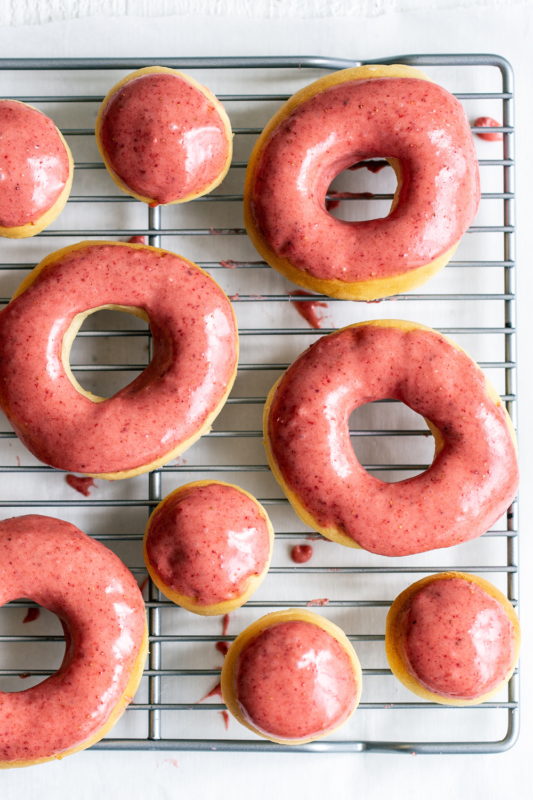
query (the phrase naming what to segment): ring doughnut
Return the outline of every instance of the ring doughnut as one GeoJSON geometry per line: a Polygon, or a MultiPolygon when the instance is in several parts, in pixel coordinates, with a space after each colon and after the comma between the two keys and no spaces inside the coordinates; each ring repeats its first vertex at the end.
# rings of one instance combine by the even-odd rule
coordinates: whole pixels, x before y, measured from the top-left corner
{"type": "Polygon", "coordinates": [[[362,693],[362,672],[358,658],[348,638],[340,628],[328,620],[307,610],[290,609],[266,615],[245,629],[233,642],[225,658],[221,676],[222,695],[230,713],[243,725],[258,735],[280,744],[289,745],[304,744],[332,733],[344,725],[357,708],[362,693]]]}
{"type": "Polygon", "coordinates": [[[0,178],[2,189],[0,196],[0,237],[17,239],[31,237],[39,233],[51,224],[64,208],[71,190],[74,167],[71,151],[61,133],[50,119],[37,109],[19,101],[3,99],[0,103],[0,178]]]}
{"type": "Polygon", "coordinates": [[[362,66],[333,73],[300,90],[275,114],[257,141],[247,169],[244,198],[244,218],[247,232],[259,253],[270,265],[299,286],[335,297],[354,300],[371,300],[418,288],[448,263],[460,239],[476,216],[480,195],[478,164],[469,123],[460,102],[414,67],[398,66],[362,66]],[[349,222],[334,218],[326,211],[325,198],[332,179],[349,166],[373,157],[386,157],[396,173],[398,185],[388,217],[360,222],[349,222]]]}
{"type": "Polygon", "coordinates": [[[379,320],[351,325],[317,341],[295,361],[270,391],[264,411],[264,429],[267,454],[272,471],[300,518],[320,533],[338,543],[387,556],[403,556],[458,544],[483,534],[502,516],[518,492],[518,468],[514,430],[502,401],[482,371],[459,346],[446,337],[420,324],[397,320],[379,320]],[[358,461],[351,446],[348,424],[350,413],[361,405],[383,399],[397,399],[424,417],[435,439],[435,456],[430,468],[420,475],[395,483],[386,483],[368,473],[358,461]]]}
{"type": "Polygon", "coordinates": [[[519,619],[511,603],[496,587],[479,576],[456,571],[431,575],[413,584],[398,596],[390,608],[386,625],[386,654],[393,674],[411,691],[426,700],[446,705],[462,706],[475,705],[489,700],[501,691],[512,675],[519,657],[521,638],[519,619]]]}
{"type": "Polygon", "coordinates": [[[70,523],[44,516],[31,515],[0,521],[0,559],[2,578],[0,585],[0,605],[22,597],[33,600],[59,617],[65,634],[66,646],[63,662],[57,671],[38,685],[20,692],[0,692],[0,768],[29,766],[64,757],[91,746],[108,733],[131,701],[140,683],[148,649],[144,603],[135,579],[119,558],[102,544],[91,539],[70,523]]]}
{"type": "Polygon", "coordinates": [[[207,194],[219,185],[229,170],[232,156],[232,135],[231,125],[223,105],[209,90],[189,76],[172,69],[161,67],[148,67],[136,71],[124,78],[111,89],[101,105],[96,121],[96,141],[105,164],[114,182],[123,192],[151,205],[182,203],[207,194]]]}
{"type": "Polygon", "coordinates": [[[265,509],[253,496],[240,487],[218,481],[202,480],[180,487],[166,497],[154,510],[146,528],[143,547],[145,564],[152,580],[169,599],[191,612],[206,616],[227,614],[242,606],[254,593],[266,576],[270,564],[274,541],[274,531],[265,509]]]}
{"type": "Polygon", "coordinates": [[[58,251],[45,258],[22,283],[9,304],[0,314],[0,404],[22,442],[38,459],[58,469],[109,479],[128,478],[154,469],[175,458],[209,430],[229,394],[236,375],[238,356],[237,324],[230,301],[214,281],[196,265],[168,251],[142,245],[113,242],[83,242],[58,251]],[[84,390],[73,377],[69,362],[70,347],[86,316],[101,309],[122,310],[150,322],[153,340],[153,357],[148,367],[131,383],[108,400],[84,390]]]}

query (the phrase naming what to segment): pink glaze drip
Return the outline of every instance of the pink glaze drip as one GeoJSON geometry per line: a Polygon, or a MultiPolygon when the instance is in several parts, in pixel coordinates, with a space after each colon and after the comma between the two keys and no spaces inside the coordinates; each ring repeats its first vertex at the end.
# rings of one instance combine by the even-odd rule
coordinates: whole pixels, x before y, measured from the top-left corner
{"type": "Polygon", "coordinates": [[[147,245],[147,237],[143,235],[135,235],[128,238],[127,243],[134,244],[138,244],[147,245]]]}
{"type": "Polygon", "coordinates": [[[502,605],[475,583],[462,579],[442,579],[429,583],[414,595],[400,622],[402,630],[402,651],[409,672],[428,690],[446,698],[475,699],[493,690],[505,679],[514,659],[514,632],[513,627],[502,605]]]}
{"type": "Polygon", "coordinates": [[[311,559],[313,554],[313,549],[311,545],[297,545],[292,548],[291,553],[291,558],[296,564],[305,563],[311,559]]]}
{"type": "MultiPolygon", "coordinates": [[[[322,318],[317,316],[316,309],[319,308],[328,308],[328,304],[318,300],[304,301],[295,301],[294,307],[300,316],[307,321],[310,326],[315,329],[320,329],[321,327],[322,318]]],[[[296,290],[289,293],[290,297],[313,296],[312,294],[303,290],[296,290]]]]}
{"type": "MultiPolygon", "coordinates": [[[[474,127],[502,127],[501,123],[490,117],[480,117],[475,120],[474,127]]],[[[503,133],[499,132],[492,133],[475,133],[479,138],[490,142],[501,141],[503,140],[503,133]]]]}
{"type": "Polygon", "coordinates": [[[90,496],[90,489],[96,486],[93,478],[84,477],[68,474],[66,477],[66,481],[69,486],[86,497],[90,496]]]}
{"type": "Polygon", "coordinates": [[[224,658],[226,656],[230,646],[230,643],[229,643],[225,641],[220,641],[216,643],[215,647],[219,652],[223,654],[224,658]]]}
{"type": "Polygon", "coordinates": [[[222,635],[226,636],[229,628],[230,620],[230,613],[226,613],[223,617],[222,630],[222,635]]]}
{"type": "Polygon", "coordinates": [[[38,110],[14,101],[0,101],[0,180],[2,188],[0,195],[0,225],[9,228],[34,223],[55,204],[66,185],[69,177],[69,161],[66,149],[52,121],[38,110]]]}
{"type": "Polygon", "coordinates": [[[146,550],[150,563],[165,584],[201,605],[210,605],[240,597],[245,591],[252,576],[261,574],[268,561],[270,550],[269,530],[265,518],[259,513],[256,503],[236,488],[213,483],[209,485],[187,489],[172,496],[152,518],[146,544],[146,550]]]}
{"type": "Polygon", "coordinates": [[[40,608],[29,608],[23,620],[23,623],[27,623],[32,622],[38,619],[40,615],[40,608]]]}
{"type": "Polygon", "coordinates": [[[125,690],[140,650],[145,628],[144,604],[135,580],[123,563],[103,545],[89,538],[70,523],[43,516],[31,515],[0,521],[0,605],[22,597],[34,600],[58,616],[65,632],[66,648],[62,665],[55,674],[36,686],[20,692],[0,693],[0,760],[6,762],[17,760],[31,760],[59,755],[91,738],[106,722],[125,690]]]}
{"type": "Polygon", "coordinates": [[[243,649],[238,662],[236,681],[237,698],[245,718],[256,728],[267,735],[286,740],[302,739],[328,733],[346,720],[356,704],[358,691],[356,677],[349,657],[342,645],[324,630],[308,622],[295,621],[276,624],[264,630],[243,649]]]}
{"type": "Polygon", "coordinates": [[[223,398],[237,361],[237,334],[231,304],[216,283],[191,264],[174,255],[122,245],[93,245],[70,253],[45,269],[27,291],[10,303],[0,314],[0,403],[21,440],[37,458],[57,468],[80,473],[107,473],[139,467],[167,454],[196,433],[223,398]],[[111,398],[97,404],[78,393],[66,375],[60,355],[64,335],[76,314],[108,303],[143,308],[150,318],[154,345],[153,360],[140,376],[111,398]]]}
{"type": "Polygon", "coordinates": [[[378,173],[387,167],[390,167],[390,163],[385,160],[364,160],[356,163],[346,168],[351,171],[356,171],[364,168],[374,174],[378,173]]]}
{"type": "Polygon", "coordinates": [[[110,100],[103,115],[100,133],[102,144],[114,171],[130,189],[139,195],[156,201],[153,205],[169,203],[206,189],[224,169],[228,155],[229,145],[223,122],[213,103],[198,89],[178,75],[156,73],[139,77],[124,85],[110,100]]]}
{"type": "Polygon", "coordinates": [[[503,407],[498,407],[486,395],[484,375],[464,353],[458,351],[438,333],[421,330],[405,332],[398,329],[366,326],[346,329],[317,341],[288,369],[278,386],[270,411],[268,427],[273,456],[284,479],[321,527],[335,526],[367,550],[383,555],[401,556],[454,545],[481,535],[503,514],[515,496],[518,485],[517,457],[503,407]],[[399,400],[430,421],[439,429],[447,443],[428,470],[415,477],[395,483],[386,483],[368,473],[357,460],[350,441],[348,420],[353,410],[366,403],[388,398],[399,400]]]}
{"type": "Polygon", "coordinates": [[[460,238],[474,219],[480,198],[478,166],[470,128],[463,108],[453,96],[441,87],[424,80],[407,78],[381,78],[341,84],[325,91],[304,102],[279,124],[266,144],[258,166],[252,191],[252,206],[258,228],[277,256],[290,259],[292,264],[315,278],[352,281],[399,275],[423,266],[449,250],[460,238]],[[360,222],[347,222],[332,217],[325,209],[325,195],[334,177],[351,165],[379,155],[399,159],[402,167],[403,184],[398,205],[388,217],[360,222]]]}
{"type": "Polygon", "coordinates": [[[218,697],[223,698],[222,691],[220,680],[215,687],[197,702],[202,702],[207,699],[214,697],[218,697]]]}
{"type": "Polygon", "coordinates": [[[222,715],[225,725],[226,730],[229,730],[229,713],[225,710],[219,713],[222,715]]]}
{"type": "Polygon", "coordinates": [[[330,603],[328,598],[318,598],[308,601],[306,604],[307,607],[314,607],[318,606],[323,607],[330,603]]]}

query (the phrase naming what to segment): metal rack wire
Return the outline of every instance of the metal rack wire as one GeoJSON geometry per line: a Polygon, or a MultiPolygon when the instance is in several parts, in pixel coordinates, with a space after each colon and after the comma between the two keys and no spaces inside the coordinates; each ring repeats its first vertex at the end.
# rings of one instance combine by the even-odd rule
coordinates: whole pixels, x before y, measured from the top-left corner
{"type": "MultiPolygon", "coordinates": [[[[481,367],[503,374],[502,396],[514,422],[516,418],[516,348],[514,221],[513,82],[511,66],[501,57],[489,55],[416,55],[379,59],[372,63],[399,63],[432,68],[493,68],[501,77],[501,91],[468,91],[455,94],[462,101],[500,101],[504,125],[499,129],[503,134],[503,158],[480,158],[480,168],[498,168],[501,173],[501,191],[482,192],[482,202],[500,201],[502,209],[501,224],[473,225],[468,233],[485,237],[496,234],[501,242],[501,258],[476,257],[453,261],[446,269],[454,275],[469,269],[484,276],[498,269],[503,278],[500,291],[455,291],[398,295],[396,301],[420,304],[499,304],[501,324],[459,325],[438,328],[450,336],[473,335],[504,343],[499,358],[480,359],[481,367]]],[[[185,750],[278,751],[287,748],[254,738],[177,738],[165,735],[164,713],[222,711],[224,705],[165,702],[162,680],[219,676],[219,671],[205,667],[163,668],[164,647],[177,644],[230,641],[235,637],[184,631],[164,634],[163,616],[175,609],[150,582],[147,602],[150,644],[149,662],[145,674],[148,683],[146,703],[139,700],[130,705],[130,712],[147,712],[147,730],[138,737],[107,738],[94,747],[109,750],[185,750]]],[[[115,59],[0,59],[0,76],[22,71],[67,73],[74,76],[158,65],[187,70],[265,71],[273,76],[269,86],[285,85],[273,77],[279,73],[309,82],[318,70],[333,70],[360,65],[360,61],[311,57],[286,58],[115,59]]],[[[116,496],[106,499],[0,499],[0,510],[43,508],[47,514],[49,509],[152,509],[163,497],[162,476],[174,477],[181,483],[202,475],[235,473],[239,482],[259,472],[270,478],[267,463],[241,463],[240,450],[242,439],[260,440],[261,430],[217,429],[206,436],[207,446],[221,440],[228,444],[231,463],[221,464],[207,456],[198,464],[172,464],[149,474],[144,497],[116,496]]],[[[478,712],[495,711],[506,716],[506,731],[502,737],[485,741],[460,741],[429,736],[419,741],[366,737],[334,741],[326,740],[290,749],[305,752],[328,752],[483,753],[504,751],[514,744],[518,735],[518,674],[509,683],[507,699],[483,704],[478,712]]],[[[146,234],[150,245],[161,246],[163,237],[202,237],[217,234],[218,259],[226,256],[221,244],[246,235],[243,227],[162,227],[162,209],[148,209],[147,225],[91,229],[51,227],[37,238],[112,238],[146,234]]],[[[445,556],[432,565],[409,559],[396,566],[377,560],[333,567],[327,559],[320,566],[272,566],[270,574],[312,580],[333,572],[343,575],[414,575],[450,569],[445,556]]],[[[506,563],[476,563],[461,570],[506,576],[508,599],[518,603],[517,503],[510,508],[505,523],[481,538],[506,541],[506,563]]],[[[270,343],[273,336],[306,340],[335,330],[280,326],[240,327],[241,338],[270,343]]],[[[393,708],[400,712],[476,713],[466,709],[451,710],[429,703],[386,701],[361,703],[359,714],[376,713],[393,708]]],[[[291,94],[282,91],[266,93],[217,93],[221,101],[253,109],[286,100],[291,94]]],[[[379,429],[357,426],[350,431],[354,441],[426,437],[428,431],[415,428],[379,429]]],[[[131,541],[135,553],[131,571],[141,577],[145,574],[140,555],[141,532],[97,532],[85,530],[110,546],[131,541]]],[[[104,94],[78,94],[17,95],[15,99],[38,104],[100,104],[104,94]]],[[[133,344],[138,340],[151,342],[148,329],[81,330],[79,339],[124,339],[133,344]]],[[[330,599],[325,610],[388,609],[392,600],[358,598],[353,591],[348,599],[330,599]]],[[[16,466],[0,462],[1,475],[27,475],[30,482],[46,475],[62,481],[61,473],[36,463],[16,466]]],[[[145,363],[74,364],[72,369],[81,374],[135,372],[144,369],[145,363]]],[[[239,304],[286,305],[292,299],[278,282],[273,293],[238,295],[239,304]]],[[[255,360],[240,363],[239,372],[257,377],[287,369],[288,362],[255,360]]],[[[428,468],[428,463],[367,463],[365,469],[382,475],[410,473],[428,468]]],[[[82,193],[71,196],[68,204],[135,204],[133,197],[82,193]]],[[[205,219],[209,221],[209,209],[242,202],[242,193],[225,193],[224,183],[219,192],[195,201],[205,206],[205,219]]],[[[310,601],[267,598],[249,601],[246,608],[258,613],[272,608],[307,606],[310,601]]],[[[20,643],[62,643],[63,636],[8,634],[0,636],[4,648],[20,643]]],[[[235,265],[239,286],[246,289],[255,273],[268,268],[264,263],[244,259],[235,265]]],[[[231,396],[226,408],[263,406],[265,395],[231,396]]],[[[277,534],[277,543],[305,538],[310,532],[289,523],[289,530],[277,534]]],[[[383,644],[383,633],[354,633],[347,631],[352,642],[383,644]]],[[[31,269],[35,264],[13,261],[13,256],[0,266],[0,275],[31,269]]],[[[260,499],[265,506],[290,512],[287,501],[279,495],[260,499]]],[[[363,661],[365,679],[390,678],[390,669],[367,667],[363,661]]],[[[92,127],[61,128],[67,137],[93,137],[92,127]]],[[[236,137],[255,137],[263,126],[234,127],[236,137]]],[[[104,170],[103,162],[77,161],[75,171],[104,170]]],[[[219,259],[197,262],[206,270],[224,270],[219,259]]],[[[19,676],[21,667],[0,670],[0,679],[19,676]]],[[[234,160],[231,168],[242,176],[247,160],[234,160]]],[[[31,667],[31,676],[47,676],[55,670],[31,667]]],[[[0,445],[17,437],[7,429],[0,432],[0,445]]],[[[26,608],[32,604],[21,599],[8,605],[11,609],[26,608]]],[[[392,193],[374,194],[374,201],[392,200],[392,193]]],[[[329,298],[319,298],[336,305],[351,305],[329,298]]],[[[297,302],[309,302],[318,298],[299,297],[297,302]]]]}

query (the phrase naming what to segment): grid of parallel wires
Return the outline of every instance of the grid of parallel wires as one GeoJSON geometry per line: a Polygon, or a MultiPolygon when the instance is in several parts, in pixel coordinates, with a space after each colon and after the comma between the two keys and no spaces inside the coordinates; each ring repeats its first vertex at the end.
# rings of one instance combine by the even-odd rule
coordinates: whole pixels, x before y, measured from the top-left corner
{"type": "MultiPolygon", "coordinates": [[[[503,192],[482,195],[483,199],[502,200],[503,217],[501,225],[472,228],[471,233],[500,233],[504,244],[501,261],[453,261],[449,268],[501,269],[504,283],[500,294],[410,295],[404,299],[452,301],[469,300],[502,302],[504,326],[487,328],[440,328],[445,334],[494,334],[504,338],[504,361],[480,362],[481,367],[505,371],[505,402],[512,419],[516,420],[516,368],[514,217],[513,82],[511,66],[501,57],[473,55],[437,56],[408,56],[380,59],[373,63],[400,63],[416,66],[492,66],[501,72],[501,92],[456,94],[459,100],[501,100],[504,126],[498,129],[504,136],[503,159],[480,160],[480,167],[499,167],[503,174],[503,192]]],[[[164,677],[214,676],[220,673],[209,669],[162,669],[162,649],[167,643],[232,641],[234,636],[162,635],[162,615],[171,604],[162,597],[156,587],[150,584],[147,604],[150,646],[149,660],[145,673],[148,679],[148,703],[133,703],[129,709],[148,712],[148,728],[145,739],[107,738],[95,746],[99,749],[273,751],[285,748],[263,740],[172,739],[163,737],[162,712],[219,711],[225,707],[216,703],[197,705],[163,702],[161,681],[164,677]]],[[[0,70],[134,70],[155,63],[177,69],[235,69],[334,70],[361,65],[358,61],[311,57],[285,58],[118,59],[20,60],[0,60],[0,70]]],[[[481,708],[498,709],[508,716],[507,732],[501,740],[485,742],[413,741],[320,741],[294,749],[311,752],[360,752],[366,750],[386,752],[433,753],[498,752],[513,746],[518,734],[518,674],[509,682],[507,702],[485,703],[481,708]]],[[[150,510],[162,499],[161,478],[163,472],[200,473],[223,478],[222,473],[267,472],[267,465],[232,464],[228,466],[167,466],[148,474],[146,499],[57,501],[1,501],[3,509],[54,509],[79,505],[98,507],[144,506],[150,510]]],[[[116,230],[46,230],[39,236],[101,238],[146,235],[150,245],[160,246],[162,236],[201,236],[213,233],[213,229],[161,228],[161,208],[147,209],[147,228],[116,230]]],[[[518,598],[517,549],[517,503],[509,509],[506,529],[490,531],[486,536],[505,537],[507,542],[507,563],[463,568],[476,573],[504,573],[507,577],[507,596],[516,605],[518,598]]],[[[421,573],[445,571],[447,567],[407,566],[397,567],[340,567],[342,573],[421,573]]],[[[317,331],[300,328],[241,328],[240,337],[316,335],[317,331]]],[[[25,102],[46,103],[101,102],[102,97],[80,94],[53,96],[15,97],[25,102]]],[[[237,101],[252,105],[266,101],[285,101],[288,94],[262,94],[218,95],[222,101],[237,101]]],[[[329,607],[390,606],[390,600],[352,600],[330,600],[329,607]]],[[[102,370],[142,370],[144,365],[74,365],[74,372],[102,370]]],[[[0,636],[0,642],[6,647],[11,642],[62,641],[60,636],[0,636]]],[[[47,466],[16,467],[0,465],[0,472],[30,473],[30,477],[50,470],[47,466]]],[[[81,331],[80,336],[149,336],[147,332],[114,331],[81,331]]],[[[72,196],[69,203],[131,201],[126,197],[72,196]]],[[[427,465],[399,464],[368,465],[370,471],[426,469],[427,465]]],[[[241,363],[240,370],[284,370],[289,364],[273,363],[241,363]]],[[[256,296],[240,294],[240,301],[283,302],[290,299],[286,294],[256,296]]],[[[260,431],[214,431],[209,436],[235,438],[237,447],[241,436],[262,436],[260,431]]],[[[263,610],[288,606],[286,602],[274,599],[266,601],[249,601],[248,606],[263,610]]],[[[243,196],[218,194],[201,198],[201,203],[241,201],[243,196]]],[[[264,404],[265,397],[230,397],[228,404],[264,404]]],[[[143,534],[115,534],[96,535],[100,540],[141,539],[143,534]]],[[[330,570],[326,567],[299,565],[299,574],[316,575],[330,570]]],[[[429,708],[434,704],[410,702],[394,704],[397,710],[429,708]]],[[[385,640],[382,634],[348,636],[353,642],[385,640]]],[[[62,131],[67,136],[93,136],[92,129],[76,128],[62,131]]],[[[360,708],[378,712],[391,704],[362,702],[360,708]]],[[[99,163],[76,163],[76,170],[104,169],[104,164],[99,163]]],[[[31,269],[34,264],[0,264],[0,270],[31,269]]],[[[239,263],[238,269],[268,269],[263,262],[239,263]]],[[[234,128],[235,136],[261,133],[261,128],[234,128]]],[[[278,540],[305,538],[305,532],[279,533],[278,540]]],[[[353,435],[391,435],[390,431],[350,431],[353,435]]],[[[363,669],[365,675],[388,675],[389,669],[363,669]]],[[[244,229],[214,231],[222,234],[246,236],[244,229]]],[[[287,500],[262,498],[266,506],[286,504],[287,500]]],[[[272,573],[294,573],[294,567],[272,567],[272,573]]],[[[200,262],[205,269],[220,269],[219,261],[200,262]]],[[[244,169],[247,161],[234,161],[232,170],[244,169]]],[[[34,669],[31,674],[45,676],[54,671],[34,669]]],[[[14,675],[21,670],[0,670],[0,676],[14,675]]],[[[23,600],[10,604],[24,608],[33,604],[23,600]]],[[[394,435],[412,435],[421,432],[393,431],[394,435]]],[[[306,601],[292,601],[291,606],[306,606],[306,601]]],[[[140,566],[132,566],[133,573],[145,572],[140,566]]],[[[0,433],[1,438],[15,437],[13,433],[0,433]]],[[[332,332],[324,328],[319,334],[332,332]]]]}

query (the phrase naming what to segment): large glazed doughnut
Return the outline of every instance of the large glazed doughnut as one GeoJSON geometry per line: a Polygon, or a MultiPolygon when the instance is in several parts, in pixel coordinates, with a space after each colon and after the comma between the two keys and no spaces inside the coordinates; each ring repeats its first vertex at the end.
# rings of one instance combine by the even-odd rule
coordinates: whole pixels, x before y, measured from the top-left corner
{"type": "Polygon", "coordinates": [[[165,250],[134,244],[103,242],[83,242],[58,251],[45,258],[23,282],[0,317],[0,404],[21,440],[38,459],[54,467],[108,479],[127,478],[156,468],[177,456],[207,432],[226,400],[236,375],[238,355],[237,325],[230,301],[214,281],[195,264],[165,250]],[[140,376],[110,399],[97,397],[84,390],[73,377],[69,364],[69,353],[75,336],[87,315],[105,308],[125,311],[150,322],[153,339],[153,360],[140,376]]]}
{"type": "Polygon", "coordinates": [[[347,721],[357,708],[362,693],[362,673],[358,657],[344,632],[332,622],[310,611],[299,609],[290,609],[266,615],[248,627],[235,639],[225,658],[221,676],[221,685],[224,702],[234,717],[251,731],[272,741],[287,745],[303,744],[333,733],[347,721]]]}
{"type": "Polygon", "coordinates": [[[417,69],[405,66],[364,66],[333,73],[304,88],[287,101],[267,125],[253,150],[246,176],[244,208],[246,229],[255,247],[270,265],[298,285],[335,297],[354,300],[371,300],[420,287],[448,262],[458,242],[475,217],[480,197],[478,165],[468,121],[460,102],[417,69]],[[360,222],[337,220],[326,211],[325,196],[332,179],[349,166],[372,157],[385,157],[395,170],[398,186],[388,217],[360,222]]]}
{"type": "Polygon", "coordinates": [[[274,531],[264,507],[251,495],[240,487],[217,481],[206,480],[190,483],[177,489],[166,497],[153,511],[145,531],[143,551],[146,567],[153,581],[168,598],[191,612],[206,616],[227,614],[237,609],[249,599],[265,578],[269,568],[274,541],[274,531]]]}
{"type": "Polygon", "coordinates": [[[165,67],[147,67],[128,75],[112,88],[101,105],[96,122],[96,139],[101,155],[112,178],[122,191],[150,205],[183,203],[208,193],[221,183],[229,169],[232,156],[232,136],[231,125],[223,106],[209,90],[187,75],[165,67]]]}
{"type": "Polygon", "coordinates": [[[108,733],[131,701],[139,685],[147,653],[147,632],[143,599],[135,579],[118,557],[103,545],[91,539],[70,523],[44,516],[32,515],[0,521],[0,605],[22,597],[33,600],[59,617],[65,634],[66,648],[62,664],[53,675],[34,687],[18,692],[0,693],[0,768],[30,766],[66,756],[91,746],[108,733]]]}
{"type": "Polygon", "coordinates": [[[386,649],[388,661],[393,673],[408,689],[424,699],[442,704],[458,706],[475,705],[487,701],[501,691],[512,675],[519,656],[521,637],[519,619],[509,600],[491,583],[475,575],[457,572],[448,572],[429,576],[413,584],[398,596],[392,605],[387,617],[386,634],[386,649]]]}
{"type": "Polygon", "coordinates": [[[63,209],[69,196],[73,178],[74,164],[70,150],[61,133],[50,119],[37,109],[18,101],[5,100],[0,102],[0,236],[7,238],[26,238],[36,235],[51,224],[63,209]]]}
{"type": "Polygon", "coordinates": [[[514,430],[502,401],[481,370],[459,346],[438,332],[416,323],[397,320],[380,320],[355,324],[318,340],[295,361],[270,391],[265,408],[264,425],[267,454],[272,471],[301,519],[326,537],[344,545],[362,548],[381,555],[402,556],[447,547],[475,538],[488,530],[508,508],[518,489],[518,468],[514,430]],[[428,470],[417,476],[395,483],[386,483],[368,473],[358,461],[351,446],[348,423],[351,412],[363,404],[383,399],[398,399],[426,419],[436,444],[434,460],[428,470]]]}

